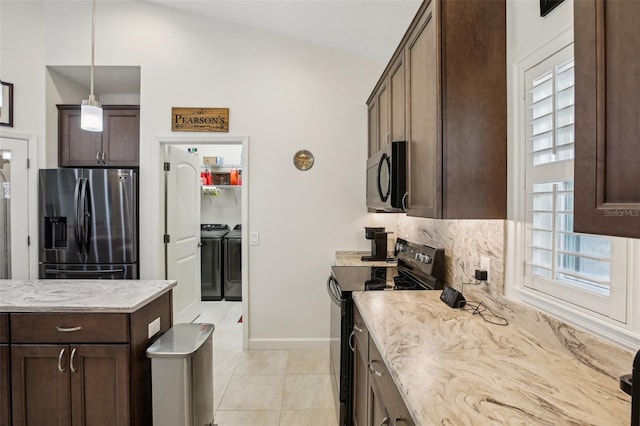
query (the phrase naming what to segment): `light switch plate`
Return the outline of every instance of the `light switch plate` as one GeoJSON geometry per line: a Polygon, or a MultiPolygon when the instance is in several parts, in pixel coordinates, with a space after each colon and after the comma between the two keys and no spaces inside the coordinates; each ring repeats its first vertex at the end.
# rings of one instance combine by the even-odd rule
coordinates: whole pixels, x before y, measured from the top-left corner
{"type": "Polygon", "coordinates": [[[254,246],[258,246],[259,244],[259,232],[251,232],[250,235],[250,245],[254,246]]]}
{"type": "Polygon", "coordinates": [[[161,327],[160,317],[159,317],[155,319],[155,320],[148,324],[148,337],[149,339],[159,332],[161,327]]]}

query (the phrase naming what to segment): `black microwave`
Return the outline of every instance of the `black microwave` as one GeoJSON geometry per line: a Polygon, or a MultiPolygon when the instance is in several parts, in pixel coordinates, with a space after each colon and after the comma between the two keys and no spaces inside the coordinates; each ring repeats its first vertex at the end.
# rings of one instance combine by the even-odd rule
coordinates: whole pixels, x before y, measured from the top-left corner
{"type": "Polygon", "coordinates": [[[370,212],[404,212],[403,204],[406,193],[407,145],[407,141],[396,141],[385,145],[380,151],[376,153],[367,160],[366,199],[367,207],[370,212]]]}

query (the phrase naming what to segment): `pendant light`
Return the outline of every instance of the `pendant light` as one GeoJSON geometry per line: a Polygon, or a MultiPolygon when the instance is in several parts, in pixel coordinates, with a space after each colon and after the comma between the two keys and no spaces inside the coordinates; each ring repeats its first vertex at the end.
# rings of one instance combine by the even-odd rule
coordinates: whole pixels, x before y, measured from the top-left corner
{"type": "Polygon", "coordinates": [[[91,57],[90,80],[90,91],[89,100],[82,100],[81,111],[81,129],[94,132],[103,132],[103,111],[100,103],[95,99],[94,92],[94,77],[95,37],[96,5],[96,0],[93,0],[92,29],[91,57]]]}

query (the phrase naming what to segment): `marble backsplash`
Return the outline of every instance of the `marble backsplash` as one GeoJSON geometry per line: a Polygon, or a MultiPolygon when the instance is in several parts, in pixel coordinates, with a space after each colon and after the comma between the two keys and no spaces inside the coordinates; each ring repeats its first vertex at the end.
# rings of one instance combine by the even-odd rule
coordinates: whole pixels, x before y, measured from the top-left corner
{"type": "Polygon", "coordinates": [[[490,258],[490,270],[491,286],[504,295],[504,250],[505,222],[501,220],[441,220],[427,219],[404,216],[399,218],[398,225],[398,236],[407,240],[436,247],[445,249],[445,259],[446,271],[445,284],[460,290],[463,283],[475,282],[474,276],[475,270],[480,268],[480,256],[486,256],[490,258]]]}
{"type": "Polygon", "coordinates": [[[504,288],[505,244],[506,222],[501,220],[437,220],[400,216],[398,220],[398,237],[412,241],[445,249],[446,278],[444,283],[461,291],[463,283],[475,282],[474,275],[475,269],[479,269],[481,256],[490,257],[490,281],[476,286],[464,285],[464,295],[468,300],[481,301],[510,322],[524,329],[553,347],[569,354],[584,364],[617,380],[618,376],[630,373],[634,354],[595,336],[577,329],[557,319],[551,317],[535,309],[506,298],[504,288]]]}

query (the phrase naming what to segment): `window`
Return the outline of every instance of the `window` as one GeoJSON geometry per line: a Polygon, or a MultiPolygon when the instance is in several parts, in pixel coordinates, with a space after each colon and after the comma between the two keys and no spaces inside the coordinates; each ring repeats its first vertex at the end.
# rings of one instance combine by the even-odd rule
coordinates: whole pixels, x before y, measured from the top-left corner
{"type": "Polygon", "coordinates": [[[569,45],[525,72],[526,155],[525,164],[525,211],[526,219],[524,244],[525,268],[525,286],[553,297],[624,323],[626,318],[626,239],[612,238],[573,233],[573,166],[575,137],[574,124],[574,72],[573,45],[569,45]]]}

